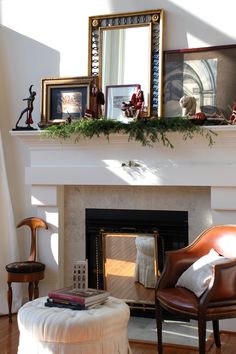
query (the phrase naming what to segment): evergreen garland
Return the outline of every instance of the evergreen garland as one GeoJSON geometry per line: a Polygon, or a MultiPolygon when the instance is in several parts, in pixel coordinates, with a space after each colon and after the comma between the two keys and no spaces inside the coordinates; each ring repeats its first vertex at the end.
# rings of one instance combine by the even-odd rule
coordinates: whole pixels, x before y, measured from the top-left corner
{"type": "Polygon", "coordinates": [[[139,142],[144,146],[153,146],[154,143],[161,142],[165,146],[172,148],[174,147],[168,137],[168,132],[177,132],[182,134],[183,140],[192,139],[196,133],[206,138],[210,147],[214,143],[213,136],[217,134],[209,129],[205,129],[198,125],[193,124],[188,118],[176,117],[174,118],[153,118],[145,120],[141,119],[136,121],[132,121],[127,124],[119,121],[108,119],[85,119],[75,120],[70,123],[65,123],[52,125],[41,131],[41,136],[48,138],[56,138],[65,139],[75,136],[75,142],[78,142],[80,138],[93,138],[94,136],[99,137],[103,134],[109,140],[110,133],[111,134],[119,133],[128,135],[128,141],[133,140],[139,142]]]}

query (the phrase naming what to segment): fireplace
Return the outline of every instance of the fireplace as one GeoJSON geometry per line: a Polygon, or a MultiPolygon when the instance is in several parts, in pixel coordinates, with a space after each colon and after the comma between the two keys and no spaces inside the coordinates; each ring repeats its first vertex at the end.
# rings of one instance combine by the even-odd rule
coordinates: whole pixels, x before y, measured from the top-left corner
{"type": "Polygon", "coordinates": [[[25,161],[25,179],[31,198],[31,204],[34,208],[37,215],[44,218],[50,226],[48,230],[41,231],[47,235],[38,238],[39,242],[38,249],[40,260],[47,264],[45,281],[40,286],[41,295],[47,294],[50,289],[70,284],[71,264],[73,260],[84,259],[86,255],[85,248],[85,209],[96,209],[180,210],[188,212],[189,243],[193,241],[198,234],[206,228],[212,225],[236,222],[236,160],[235,156],[236,140],[236,126],[228,126],[213,126],[209,128],[216,133],[214,146],[209,147],[206,140],[199,135],[195,135],[192,139],[183,140],[181,134],[175,133],[167,134],[175,147],[171,150],[157,143],[151,148],[142,146],[134,141],[128,141],[127,136],[123,134],[115,134],[110,136],[109,141],[103,136],[91,139],[81,139],[76,144],[74,137],[68,140],[41,139],[39,131],[10,132],[13,138],[17,138],[26,145],[30,158],[25,161]],[[130,167],[129,161],[133,162],[130,167]]]}
{"type": "Polygon", "coordinates": [[[153,315],[154,307],[154,291],[156,275],[161,273],[164,261],[165,251],[172,250],[187,246],[188,242],[188,211],[157,210],[103,209],[95,209],[87,208],[85,212],[86,236],[86,257],[88,260],[89,286],[95,288],[107,289],[113,296],[124,299],[130,306],[132,315],[150,316],[153,315]],[[152,249],[150,251],[150,244],[153,249],[153,269],[150,264],[152,249]],[[143,272],[148,273],[149,279],[154,279],[145,282],[143,272]],[[137,279],[137,272],[139,262],[139,279],[137,279]],[[140,271],[140,267],[144,267],[143,271],[140,271]]]}

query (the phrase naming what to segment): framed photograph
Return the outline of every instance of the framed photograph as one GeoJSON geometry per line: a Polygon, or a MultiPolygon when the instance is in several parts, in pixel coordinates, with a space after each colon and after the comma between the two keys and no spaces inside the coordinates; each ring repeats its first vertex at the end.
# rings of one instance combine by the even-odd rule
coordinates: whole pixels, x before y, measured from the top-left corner
{"type": "Polygon", "coordinates": [[[66,120],[69,116],[72,119],[79,119],[84,117],[87,115],[93,117],[97,116],[97,77],[69,77],[67,78],[46,78],[42,79],[42,89],[41,112],[41,125],[48,125],[66,120]]]}
{"type": "Polygon", "coordinates": [[[131,84],[129,85],[112,85],[106,86],[105,113],[105,117],[110,119],[122,121],[126,121],[127,119],[124,114],[121,108],[124,103],[128,103],[131,99],[132,95],[135,91],[137,84],[131,84]]]}
{"type": "Polygon", "coordinates": [[[219,46],[189,49],[166,51],[164,53],[164,109],[164,117],[182,116],[182,111],[179,102],[180,98],[184,96],[192,96],[196,98],[197,105],[196,112],[203,112],[208,115],[216,113],[223,115],[227,120],[231,113],[231,109],[232,105],[235,100],[236,84],[236,72],[235,68],[236,56],[236,45],[227,45],[223,46],[219,46]]]}

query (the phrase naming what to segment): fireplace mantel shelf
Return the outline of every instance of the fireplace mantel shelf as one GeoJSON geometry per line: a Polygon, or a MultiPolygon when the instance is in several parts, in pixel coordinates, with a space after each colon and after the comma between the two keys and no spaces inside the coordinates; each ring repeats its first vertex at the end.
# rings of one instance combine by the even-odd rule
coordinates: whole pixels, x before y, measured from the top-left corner
{"type": "MultiPolygon", "coordinates": [[[[73,137],[64,140],[62,139],[43,138],[41,134],[43,132],[40,130],[23,130],[15,131],[11,130],[9,133],[13,136],[17,137],[23,141],[25,143],[31,144],[40,142],[40,144],[50,144],[54,145],[58,143],[68,144],[75,143],[73,137]]],[[[227,133],[227,134],[231,133],[236,135],[236,125],[219,125],[217,126],[203,126],[202,129],[208,129],[216,133],[217,134],[227,133]]],[[[124,134],[119,133],[121,134],[115,133],[117,134],[112,134],[111,133],[110,138],[116,141],[120,140],[125,141],[123,140],[127,140],[127,136],[124,134]]],[[[91,139],[85,139],[91,141],[104,138],[101,133],[101,135],[99,138],[95,137],[91,139]]],[[[169,132],[168,135],[172,136],[174,135],[178,135],[178,133],[169,132]]],[[[82,138],[81,141],[83,140],[82,138]]]]}
{"type": "Polygon", "coordinates": [[[78,143],[72,138],[64,140],[47,138],[43,138],[39,131],[10,131],[11,137],[16,137],[28,147],[31,159],[30,166],[26,168],[26,183],[34,185],[52,184],[57,185],[122,185],[165,185],[218,186],[235,186],[236,164],[236,126],[228,125],[224,126],[211,126],[202,128],[212,130],[217,134],[214,138],[215,143],[209,148],[207,139],[197,134],[191,139],[183,140],[181,133],[167,133],[175,148],[164,147],[161,143],[156,143],[151,147],[143,147],[139,142],[129,141],[125,134],[112,134],[109,140],[104,136],[90,138],[81,138],[78,143]]]}

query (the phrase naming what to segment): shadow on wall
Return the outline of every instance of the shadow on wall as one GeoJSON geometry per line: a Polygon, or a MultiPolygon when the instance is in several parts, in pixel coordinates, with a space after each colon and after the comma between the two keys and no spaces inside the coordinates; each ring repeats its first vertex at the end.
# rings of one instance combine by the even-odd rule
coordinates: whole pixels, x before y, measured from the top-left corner
{"type": "MultiPolygon", "coordinates": [[[[163,9],[165,12],[164,44],[164,50],[188,48],[188,34],[200,40],[204,43],[207,43],[212,46],[216,45],[229,44],[235,43],[235,37],[223,33],[220,29],[222,26],[215,25],[214,27],[210,24],[204,21],[204,12],[207,9],[203,9],[199,6],[198,14],[194,15],[186,9],[178,6],[171,1],[165,0],[149,0],[145,1],[145,5],[141,2],[128,2],[125,0],[110,0],[109,3],[110,8],[109,9],[110,13],[129,12],[142,11],[152,9],[163,9]],[[176,38],[176,32],[178,35],[176,38]]],[[[225,11],[225,16],[228,17],[230,10],[225,11]]],[[[212,18],[214,18],[214,10],[213,12],[212,18]]],[[[191,8],[190,4],[188,8],[191,8]]],[[[213,7],[213,0],[212,5],[213,7]]]]}
{"type": "Polygon", "coordinates": [[[1,97],[1,113],[4,118],[1,122],[1,130],[5,128],[9,130],[14,126],[20,113],[25,107],[25,103],[21,100],[28,95],[29,85],[34,84],[33,90],[37,93],[35,100],[35,106],[33,114],[34,122],[37,124],[40,120],[41,78],[49,76],[59,76],[60,54],[59,52],[25,36],[22,35],[6,27],[2,26],[0,30],[1,47],[0,58],[1,85],[0,89],[1,97]]]}
{"type": "Polygon", "coordinates": [[[14,139],[10,136],[9,132],[15,125],[20,113],[26,107],[26,103],[23,98],[28,97],[30,84],[34,85],[33,89],[36,93],[33,115],[34,125],[35,127],[40,120],[41,78],[48,76],[59,76],[59,71],[60,57],[59,52],[40,43],[1,25],[0,30],[0,41],[1,45],[0,58],[0,118],[0,128],[2,136],[8,179],[16,221],[29,213],[29,210],[24,210],[24,205],[29,205],[30,195],[24,180],[24,169],[25,161],[27,157],[25,148],[18,139],[14,139]]]}

